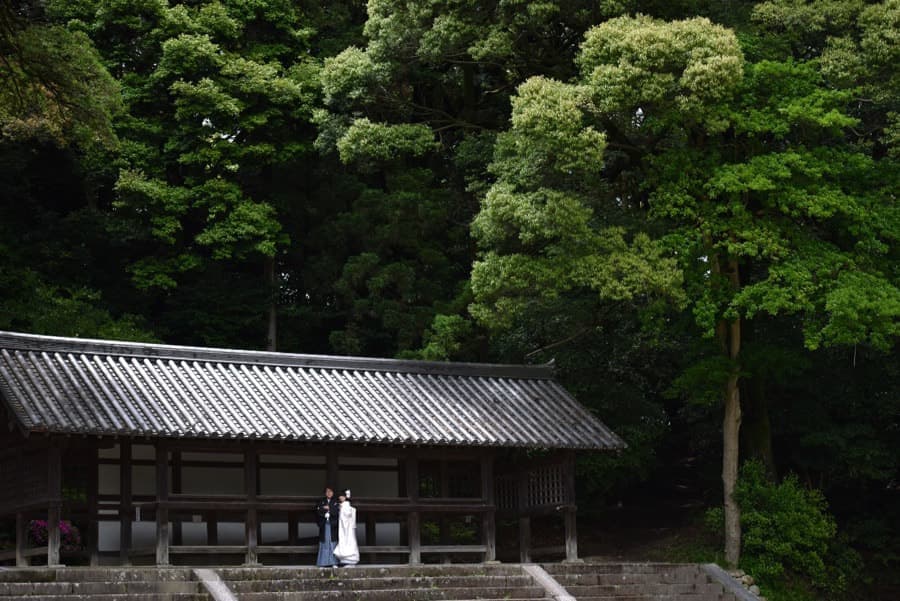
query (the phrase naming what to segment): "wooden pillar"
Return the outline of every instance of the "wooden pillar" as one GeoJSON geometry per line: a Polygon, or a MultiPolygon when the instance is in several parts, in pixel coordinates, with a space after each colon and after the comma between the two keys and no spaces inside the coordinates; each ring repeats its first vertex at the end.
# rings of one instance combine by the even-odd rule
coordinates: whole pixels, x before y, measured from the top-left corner
{"type": "Polygon", "coordinates": [[[209,511],[207,514],[207,545],[213,546],[218,544],[218,514],[214,511],[209,511]]]}
{"type": "MultiPolygon", "coordinates": [[[[27,516],[19,510],[16,515],[16,567],[24,567],[29,565],[29,558],[24,554],[28,546],[27,541],[27,516]]],[[[16,453],[17,462],[16,467],[16,493],[17,503],[20,508],[25,505],[25,463],[23,450],[20,446],[16,453]]]]}
{"type": "Polygon", "coordinates": [[[482,514],[482,541],[485,547],[484,562],[496,562],[496,522],[495,493],[493,472],[494,458],[492,454],[487,453],[481,457],[481,478],[482,498],[484,505],[491,507],[482,514]]]}
{"type": "Polygon", "coordinates": [[[576,511],[570,508],[565,511],[564,520],[565,518],[565,538],[566,562],[574,563],[579,562],[578,553],[576,519],[576,511]]]}
{"type": "Polygon", "coordinates": [[[169,566],[169,520],[167,503],[169,490],[169,482],[168,447],[165,442],[159,440],[156,445],[156,496],[157,500],[156,515],[156,565],[161,566],[169,566]]]}
{"type": "Polygon", "coordinates": [[[29,560],[25,553],[27,546],[27,522],[26,515],[20,511],[16,515],[16,567],[27,567],[29,564],[29,560]]]}
{"type": "Polygon", "coordinates": [[[420,513],[417,511],[411,511],[408,515],[408,528],[409,546],[410,550],[409,555],[409,564],[413,565],[417,565],[421,564],[420,526],[420,513]]]}
{"type": "Polygon", "coordinates": [[[99,471],[98,448],[94,446],[89,449],[88,454],[87,498],[88,510],[88,530],[87,534],[88,540],[88,551],[90,566],[95,566],[99,565],[99,524],[98,517],[99,471]]]}
{"type": "Polygon", "coordinates": [[[522,515],[519,519],[519,535],[520,557],[520,563],[530,563],[531,561],[530,547],[531,539],[531,521],[530,517],[526,515],[522,515]]]}
{"type": "Polygon", "coordinates": [[[566,495],[565,501],[568,506],[565,513],[565,538],[566,562],[578,562],[577,530],[576,523],[575,488],[575,457],[573,452],[569,452],[566,456],[565,461],[563,466],[564,472],[566,495]]]}
{"type": "MultiPolygon", "coordinates": [[[[446,498],[450,498],[449,483],[449,474],[448,461],[444,458],[440,463],[440,496],[446,498]]],[[[441,545],[450,545],[449,523],[446,514],[442,513],[439,519],[439,539],[441,545]]],[[[441,562],[446,564],[450,563],[450,558],[448,553],[441,553],[441,562]]]]}
{"type": "MultiPolygon", "coordinates": [[[[172,475],[171,490],[173,494],[177,494],[182,493],[182,460],[181,451],[173,450],[171,454],[171,469],[172,475]]],[[[172,523],[172,537],[174,545],[183,545],[183,529],[182,520],[178,515],[172,523]]]]}
{"type": "Polygon", "coordinates": [[[60,565],[60,531],[61,509],[61,456],[59,447],[53,444],[48,449],[48,496],[49,500],[48,519],[47,566],[51,567],[60,565]]]}
{"type": "Polygon", "coordinates": [[[258,481],[257,477],[258,471],[258,457],[256,449],[252,447],[244,451],[244,478],[246,499],[251,506],[247,509],[245,524],[245,538],[247,546],[247,551],[245,557],[245,565],[251,566],[259,564],[257,551],[258,541],[258,520],[257,495],[258,481]]]}
{"type": "MultiPolygon", "coordinates": [[[[298,516],[297,512],[288,512],[287,516],[288,536],[287,542],[288,546],[297,546],[298,542],[298,516]]],[[[287,559],[289,564],[296,564],[299,560],[297,554],[289,554],[287,559]]]]}
{"type": "Polygon", "coordinates": [[[60,566],[60,532],[61,506],[57,503],[51,503],[48,509],[48,519],[47,566],[50,567],[56,567],[60,566]]]}
{"type": "Polygon", "coordinates": [[[120,488],[120,509],[119,513],[120,523],[120,563],[125,566],[130,565],[130,553],[132,546],[133,501],[132,496],[132,448],[131,441],[122,439],[119,446],[120,488]]]}
{"type": "Polygon", "coordinates": [[[520,563],[530,563],[531,559],[531,519],[528,511],[530,506],[529,499],[529,472],[526,470],[519,471],[518,484],[519,537],[520,563]]]}
{"type": "MultiPolygon", "coordinates": [[[[413,509],[408,514],[407,520],[408,542],[410,550],[409,555],[409,563],[415,565],[421,563],[420,525],[420,514],[418,509],[413,509]]],[[[410,502],[414,505],[418,505],[419,491],[418,458],[413,451],[406,461],[406,489],[410,502]]]]}
{"type": "Polygon", "coordinates": [[[366,545],[376,545],[376,526],[375,515],[370,512],[365,517],[365,537],[366,545]]]}

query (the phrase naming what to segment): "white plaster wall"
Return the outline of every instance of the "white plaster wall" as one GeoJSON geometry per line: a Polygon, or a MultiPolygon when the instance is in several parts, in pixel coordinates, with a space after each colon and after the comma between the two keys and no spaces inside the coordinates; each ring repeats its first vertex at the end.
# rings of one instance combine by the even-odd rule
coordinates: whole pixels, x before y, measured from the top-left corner
{"type": "MultiPolygon", "coordinates": [[[[117,521],[105,521],[98,524],[99,531],[98,550],[102,552],[114,552],[119,550],[120,534],[120,523],[117,521]]],[[[155,548],[156,542],[156,529],[155,522],[132,522],[132,548],[155,548]]],[[[171,528],[169,539],[171,543],[171,528]]]]}

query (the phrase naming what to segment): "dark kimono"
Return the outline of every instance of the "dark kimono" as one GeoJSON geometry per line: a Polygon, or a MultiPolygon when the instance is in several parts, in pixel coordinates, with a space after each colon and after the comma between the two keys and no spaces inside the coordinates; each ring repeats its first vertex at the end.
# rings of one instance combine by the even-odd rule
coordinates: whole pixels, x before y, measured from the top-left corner
{"type": "Polygon", "coordinates": [[[338,541],[339,518],[340,506],[335,498],[329,499],[323,496],[316,505],[316,515],[319,532],[319,548],[316,562],[318,566],[328,566],[337,565],[337,561],[333,555],[334,549],[338,541]],[[325,518],[327,513],[329,517],[325,518]]]}

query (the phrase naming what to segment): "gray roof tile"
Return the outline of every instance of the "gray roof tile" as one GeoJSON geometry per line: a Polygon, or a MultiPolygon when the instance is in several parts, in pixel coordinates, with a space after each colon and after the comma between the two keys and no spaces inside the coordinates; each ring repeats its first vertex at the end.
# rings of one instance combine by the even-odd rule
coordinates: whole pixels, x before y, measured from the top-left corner
{"type": "Polygon", "coordinates": [[[67,338],[0,332],[0,393],[24,430],[73,434],[359,442],[393,444],[602,449],[624,448],[624,443],[553,380],[551,367],[429,362],[231,350],[67,338]]]}

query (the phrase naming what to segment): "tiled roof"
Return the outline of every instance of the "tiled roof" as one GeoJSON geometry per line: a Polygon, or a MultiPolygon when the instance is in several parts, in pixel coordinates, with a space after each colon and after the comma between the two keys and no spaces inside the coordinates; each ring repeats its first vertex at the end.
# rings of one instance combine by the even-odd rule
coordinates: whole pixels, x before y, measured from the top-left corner
{"type": "Polygon", "coordinates": [[[0,332],[0,393],[24,430],[35,432],[213,439],[254,439],[428,445],[606,449],[625,447],[619,438],[553,380],[551,367],[429,362],[231,350],[67,338],[0,332]]]}

